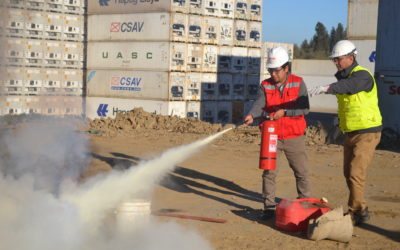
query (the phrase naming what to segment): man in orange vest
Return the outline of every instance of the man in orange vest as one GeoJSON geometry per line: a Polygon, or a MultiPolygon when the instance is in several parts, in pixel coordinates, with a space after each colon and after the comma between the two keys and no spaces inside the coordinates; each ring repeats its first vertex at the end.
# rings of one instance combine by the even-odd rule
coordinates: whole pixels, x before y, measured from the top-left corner
{"type": "MultiPolygon", "coordinates": [[[[268,116],[277,122],[278,129],[278,156],[283,151],[295,176],[298,198],[305,198],[310,196],[310,190],[306,151],[305,146],[305,134],[306,122],[303,116],[309,113],[309,102],[307,89],[304,82],[301,77],[290,74],[289,67],[289,59],[287,51],[281,47],[273,47],[268,54],[267,67],[271,77],[263,81],[258,92],[258,97],[250,111],[245,117],[245,125],[251,125],[256,117],[268,116]]],[[[264,170],[262,176],[262,195],[264,202],[264,207],[262,219],[269,219],[274,217],[276,208],[275,193],[275,179],[278,171],[278,167],[274,170],[264,170]]]]}

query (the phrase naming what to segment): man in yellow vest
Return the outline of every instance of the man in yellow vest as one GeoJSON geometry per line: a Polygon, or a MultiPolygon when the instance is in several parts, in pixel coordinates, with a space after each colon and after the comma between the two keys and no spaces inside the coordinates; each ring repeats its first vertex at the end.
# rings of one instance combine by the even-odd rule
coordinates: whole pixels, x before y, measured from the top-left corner
{"type": "Polygon", "coordinates": [[[347,40],[341,40],[335,44],[330,57],[339,71],[335,75],[338,81],[326,86],[319,86],[315,87],[309,91],[310,95],[327,94],[335,94],[338,101],[339,128],[347,135],[344,144],[344,175],[350,192],[348,202],[349,212],[355,225],[363,224],[370,218],[367,205],[364,196],[364,189],[366,178],[366,170],[373,157],[374,151],[380,140],[382,128],[382,119],[378,105],[377,88],[375,80],[370,71],[358,65],[356,58],[357,50],[353,43],[347,40]]]}

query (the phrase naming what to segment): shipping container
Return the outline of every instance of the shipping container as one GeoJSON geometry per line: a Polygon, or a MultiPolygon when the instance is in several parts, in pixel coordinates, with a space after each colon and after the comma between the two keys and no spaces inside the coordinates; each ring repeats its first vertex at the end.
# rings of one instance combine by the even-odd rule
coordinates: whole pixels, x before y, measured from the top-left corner
{"type": "Polygon", "coordinates": [[[250,74],[260,74],[261,70],[261,49],[255,48],[250,48],[248,49],[247,68],[247,73],[250,74]]]}
{"type": "Polygon", "coordinates": [[[25,40],[21,39],[5,39],[7,51],[3,51],[4,55],[4,63],[9,66],[21,66],[25,65],[25,56],[26,44],[25,40]]]}
{"type": "Polygon", "coordinates": [[[223,46],[219,47],[218,62],[218,67],[217,71],[221,73],[224,72],[231,72],[232,64],[232,47],[221,47],[223,46]]]}
{"type": "Polygon", "coordinates": [[[233,47],[232,50],[232,65],[231,72],[236,73],[245,73],[247,69],[247,68],[248,48],[242,47],[233,47]]]}
{"type": "Polygon", "coordinates": [[[189,118],[193,118],[200,119],[201,109],[201,102],[187,102],[186,107],[186,117],[189,118]]]}
{"type": "Polygon", "coordinates": [[[231,123],[236,124],[241,124],[243,123],[245,112],[244,114],[245,106],[245,102],[243,101],[236,101],[232,102],[232,119],[231,123]]]}
{"type": "Polygon", "coordinates": [[[79,70],[64,70],[64,79],[61,83],[61,91],[62,95],[71,96],[82,96],[83,92],[83,71],[79,70]]]}
{"type": "MultiPolygon", "coordinates": [[[[169,76],[168,72],[131,71],[109,70],[88,70],[87,87],[87,96],[94,97],[126,98],[147,99],[168,100],[169,88],[169,76]]],[[[171,81],[171,88],[177,87],[171,81]]]]}
{"type": "Polygon", "coordinates": [[[200,101],[201,99],[201,94],[202,78],[202,74],[200,73],[187,73],[186,76],[186,89],[185,100],[194,101],[200,101]]]}
{"type": "Polygon", "coordinates": [[[171,71],[179,71],[181,72],[186,70],[187,64],[187,59],[186,61],[187,55],[187,45],[183,43],[172,43],[170,46],[171,63],[170,68],[171,71]]]}
{"type": "Polygon", "coordinates": [[[73,15],[65,15],[64,18],[63,37],[62,35],[63,40],[68,41],[83,41],[84,37],[84,20],[83,16],[73,15]]]}
{"type": "Polygon", "coordinates": [[[233,74],[232,79],[232,99],[235,100],[244,100],[246,99],[245,86],[246,80],[246,75],[242,74],[233,74]]]}
{"type": "Polygon", "coordinates": [[[202,28],[203,33],[202,38],[203,36],[203,43],[206,44],[211,44],[216,45],[220,43],[220,39],[221,33],[219,32],[220,30],[219,18],[215,17],[203,17],[203,30],[202,28]]]}
{"type": "Polygon", "coordinates": [[[234,20],[230,19],[222,19],[221,17],[220,22],[220,45],[224,45],[231,46],[233,45],[234,23],[234,20]]]}
{"type": "Polygon", "coordinates": [[[30,11],[32,12],[27,12],[25,16],[25,37],[28,38],[33,38],[40,39],[43,37],[44,33],[44,26],[46,22],[46,16],[39,12],[38,12],[30,11]]]}
{"type": "Polygon", "coordinates": [[[249,100],[256,100],[257,98],[257,93],[259,89],[260,85],[260,79],[259,75],[247,75],[246,78],[246,99],[249,100]]]}
{"type": "Polygon", "coordinates": [[[214,0],[204,0],[203,11],[203,15],[208,16],[213,16],[220,17],[220,1],[214,0]]]}
{"type": "Polygon", "coordinates": [[[87,8],[88,10],[88,14],[119,14],[134,13],[157,12],[179,12],[186,13],[189,6],[188,1],[180,0],[151,0],[141,1],[137,0],[121,1],[113,1],[101,0],[103,1],[95,0],[88,0],[88,4],[87,8]]]}
{"type": "Polygon", "coordinates": [[[301,76],[307,75],[318,76],[318,75],[323,76],[333,76],[337,72],[337,68],[331,60],[323,60],[311,59],[313,60],[305,59],[296,59],[294,60],[293,60],[291,69],[292,73],[301,76]]]}
{"type": "Polygon", "coordinates": [[[247,37],[249,47],[257,47],[257,48],[261,47],[262,22],[257,22],[251,21],[249,22],[248,23],[248,39],[247,37]]]}
{"type": "Polygon", "coordinates": [[[50,12],[63,12],[64,10],[64,0],[47,0],[45,3],[46,10],[50,12]]]}
{"type": "Polygon", "coordinates": [[[294,44],[286,43],[268,42],[262,42],[262,57],[267,58],[268,56],[269,51],[274,47],[280,47],[284,48],[287,52],[289,56],[289,61],[291,61],[293,60],[294,48],[294,44]]]}
{"type": "MultiPolygon", "coordinates": [[[[187,94],[186,81],[186,75],[185,73],[175,72],[171,72],[169,76],[169,82],[163,83],[163,85],[167,86],[169,89],[169,95],[169,99],[175,101],[181,101],[185,100],[186,92],[187,94]]],[[[167,98],[159,98],[161,99],[168,100],[168,95],[166,97],[167,98]]],[[[167,95],[168,91],[166,91],[167,95]]],[[[151,98],[146,98],[149,99],[151,98]]]]}
{"type": "Polygon", "coordinates": [[[246,101],[244,104],[244,116],[246,116],[250,111],[255,101],[251,100],[253,101],[246,101]]]}
{"type": "MultiPolygon", "coordinates": [[[[90,69],[123,69],[146,70],[153,69],[151,70],[169,71],[171,68],[170,56],[171,48],[175,44],[167,42],[93,42],[88,44],[88,48],[87,67],[90,69]]],[[[180,51],[181,55],[186,55],[185,51],[180,51]]]]}
{"type": "Polygon", "coordinates": [[[167,41],[171,40],[186,41],[187,23],[187,16],[183,14],[173,13],[143,13],[139,14],[125,14],[103,15],[90,15],[88,18],[88,41],[105,41],[109,40],[130,41],[167,41]]]}
{"type": "Polygon", "coordinates": [[[217,112],[216,123],[227,124],[232,123],[232,102],[218,102],[217,105],[217,112]]]}
{"type": "Polygon", "coordinates": [[[60,95],[61,93],[61,84],[64,79],[64,72],[63,70],[55,69],[46,69],[45,72],[45,79],[43,82],[41,93],[43,95],[60,95]]]}
{"type": "Polygon", "coordinates": [[[186,102],[182,101],[176,101],[172,102],[164,101],[148,100],[125,98],[115,98],[93,97],[85,97],[86,105],[86,116],[91,119],[100,118],[104,118],[108,117],[113,118],[119,113],[126,113],[136,108],[143,108],[147,112],[162,115],[175,115],[181,117],[186,117],[186,102]]]}
{"type": "Polygon", "coordinates": [[[235,19],[241,19],[246,20],[250,18],[249,12],[248,9],[248,1],[244,0],[236,0],[235,2],[235,6],[234,15],[235,19]]]}
{"type": "Polygon", "coordinates": [[[382,115],[383,121],[383,127],[391,129],[398,134],[400,134],[400,113],[396,111],[397,107],[399,106],[400,94],[400,76],[387,76],[383,76],[377,77],[377,81],[379,102],[380,110],[382,115]]]}
{"type": "Polygon", "coordinates": [[[26,12],[24,11],[7,9],[7,10],[3,13],[7,15],[7,19],[5,29],[6,34],[11,37],[17,37],[21,38],[25,36],[25,26],[26,12]]]}
{"type": "Polygon", "coordinates": [[[228,73],[219,73],[218,76],[217,83],[218,81],[218,100],[231,100],[232,98],[232,74],[228,73]]]}
{"type": "Polygon", "coordinates": [[[64,42],[63,66],[63,67],[66,68],[82,69],[83,67],[83,62],[84,58],[83,53],[83,43],[77,42],[64,42]]]}
{"type": "Polygon", "coordinates": [[[376,38],[377,27],[378,13],[378,6],[379,0],[348,0],[348,12],[347,35],[348,40],[375,40],[376,38]]]}
{"type": "Polygon", "coordinates": [[[192,14],[196,14],[201,15],[203,12],[203,7],[204,1],[200,0],[189,0],[187,4],[189,8],[188,13],[192,14]]]}
{"type": "Polygon", "coordinates": [[[202,71],[205,72],[217,72],[217,68],[218,52],[218,47],[216,46],[208,45],[204,45],[203,48],[203,60],[202,71]]]}
{"type": "Polygon", "coordinates": [[[197,44],[187,44],[187,67],[186,71],[189,72],[201,72],[202,70],[203,49],[203,45],[197,44]]]}
{"type": "MultiPolygon", "coordinates": [[[[85,11],[84,4],[85,6],[85,0],[64,0],[63,11],[65,13],[69,13],[74,14],[83,15],[85,11]]],[[[49,0],[52,1],[60,1],[58,0],[49,0]]]]}
{"type": "Polygon", "coordinates": [[[17,8],[25,8],[25,1],[27,0],[4,0],[4,4],[6,7],[17,8]]]}
{"type": "Polygon", "coordinates": [[[204,101],[202,102],[201,103],[201,120],[207,122],[211,123],[215,123],[217,119],[217,102],[215,101],[204,101]]]}
{"type": "Polygon", "coordinates": [[[45,0],[26,0],[25,3],[25,7],[26,9],[37,10],[45,10],[45,0]]]}
{"type": "Polygon", "coordinates": [[[250,5],[249,9],[250,15],[250,20],[257,21],[261,21],[262,19],[262,0],[250,0],[250,5]]]}
{"type": "Polygon", "coordinates": [[[217,74],[211,73],[203,73],[202,75],[201,88],[201,100],[210,100],[212,101],[217,100],[218,94],[217,74]]]}
{"type": "Polygon", "coordinates": [[[374,74],[375,68],[376,47],[376,41],[375,39],[373,40],[351,40],[354,44],[357,50],[356,61],[362,66],[368,69],[374,74]]]}
{"type": "Polygon", "coordinates": [[[45,42],[40,40],[35,40],[31,39],[33,40],[26,40],[26,47],[24,52],[24,56],[25,62],[23,63],[27,66],[32,66],[41,67],[43,63],[43,59],[45,48],[46,50],[45,42]]]}
{"type": "Polygon", "coordinates": [[[47,13],[47,23],[44,24],[44,39],[54,40],[58,40],[62,39],[63,35],[64,25],[64,16],[61,14],[59,14],[47,13]]]}
{"type": "Polygon", "coordinates": [[[32,69],[28,68],[27,70],[26,68],[26,76],[24,84],[24,94],[27,95],[37,95],[41,94],[42,90],[43,83],[46,75],[44,71],[40,69],[32,69]]]}
{"type": "Polygon", "coordinates": [[[188,20],[188,30],[187,41],[193,43],[201,43],[202,41],[202,23],[203,19],[201,16],[197,15],[189,15],[188,20]]]}
{"type": "Polygon", "coordinates": [[[53,41],[46,41],[45,43],[46,49],[44,53],[44,62],[43,66],[51,68],[52,67],[62,67],[63,63],[65,47],[63,42],[53,41]]]}
{"type": "Polygon", "coordinates": [[[234,37],[234,45],[237,46],[247,46],[249,41],[248,34],[248,22],[244,20],[235,20],[234,25],[234,31],[233,29],[234,37]]]}
{"type": "Polygon", "coordinates": [[[235,0],[220,0],[220,5],[221,3],[220,10],[220,17],[224,18],[228,18],[232,19],[234,18],[235,0]]]}

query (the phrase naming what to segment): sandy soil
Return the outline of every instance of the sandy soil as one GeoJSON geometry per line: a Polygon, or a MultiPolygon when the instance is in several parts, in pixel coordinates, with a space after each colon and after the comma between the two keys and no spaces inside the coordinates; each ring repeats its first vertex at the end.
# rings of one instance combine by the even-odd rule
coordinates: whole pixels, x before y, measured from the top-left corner
{"type": "MultiPolygon", "coordinates": [[[[174,171],[169,173],[156,189],[152,202],[153,213],[167,211],[172,213],[213,218],[226,220],[225,224],[178,218],[156,216],[157,220],[172,220],[196,230],[209,241],[215,249],[400,249],[400,154],[392,150],[377,150],[373,162],[369,167],[366,194],[372,217],[368,224],[355,228],[352,240],[348,244],[327,240],[316,242],[308,240],[305,233],[288,233],[275,228],[273,220],[262,221],[258,220],[261,210],[261,172],[258,168],[259,135],[257,127],[234,129],[211,143],[203,150],[186,161],[179,164],[174,171]]],[[[92,151],[91,167],[84,174],[85,178],[113,168],[125,169],[132,166],[142,159],[153,157],[167,149],[203,138],[222,129],[220,125],[211,125],[193,120],[161,117],[138,110],[129,114],[120,116],[113,120],[95,120],[90,123],[90,136],[92,151]]],[[[316,198],[327,197],[331,207],[346,206],[348,193],[342,173],[342,147],[334,144],[325,144],[326,131],[318,127],[310,127],[307,133],[307,146],[313,194],[316,198]]],[[[294,178],[285,158],[279,158],[277,165],[280,170],[277,180],[277,196],[281,198],[296,198],[294,178]]]]}

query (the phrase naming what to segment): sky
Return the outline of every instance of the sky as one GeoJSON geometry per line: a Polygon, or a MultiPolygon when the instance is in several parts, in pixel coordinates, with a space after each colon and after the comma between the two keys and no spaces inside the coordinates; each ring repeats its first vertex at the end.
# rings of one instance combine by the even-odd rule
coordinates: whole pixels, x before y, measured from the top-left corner
{"type": "Polygon", "coordinates": [[[329,33],[332,27],[336,27],[338,23],[342,23],[345,28],[347,27],[347,18],[348,0],[263,0],[263,41],[301,44],[305,39],[310,40],[315,33],[315,27],[318,21],[325,25],[329,33]]]}

